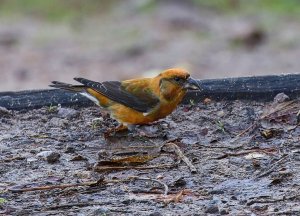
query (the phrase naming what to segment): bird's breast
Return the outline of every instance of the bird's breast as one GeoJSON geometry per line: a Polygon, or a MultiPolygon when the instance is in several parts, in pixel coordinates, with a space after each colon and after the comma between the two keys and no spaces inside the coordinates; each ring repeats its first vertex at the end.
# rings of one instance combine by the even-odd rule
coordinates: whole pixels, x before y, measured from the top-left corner
{"type": "Polygon", "coordinates": [[[147,124],[156,121],[165,117],[173,112],[181,101],[184,95],[185,94],[178,94],[178,95],[170,100],[161,100],[157,106],[150,110],[146,113],[140,112],[128,107],[118,103],[113,103],[107,108],[110,110],[111,114],[112,117],[121,123],[131,124],[138,125],[147,124]]]}

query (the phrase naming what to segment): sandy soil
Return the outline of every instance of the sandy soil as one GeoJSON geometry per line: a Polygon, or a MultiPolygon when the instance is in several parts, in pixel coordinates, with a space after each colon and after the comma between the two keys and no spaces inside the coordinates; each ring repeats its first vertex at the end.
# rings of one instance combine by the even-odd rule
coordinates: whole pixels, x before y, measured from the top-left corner
{"type": "Polygon", "coordinates": [[[8,215],[192,215],[216,214],[221,215],[297,215],[300,211],[299,204],[300,169],[299,140],[300,130],[297,126],[299,119],[296,114],[300,108],[300,102],[265,103],[233,101],[181,106],[171,115],[155,124],[138,128],[134,133],[119,133],[105,140],[102,132],[116,123],[97,107],[77,109],[50,107],[29,111],[8,111],[1,108],[0,141],[0,213],[8,215]],[[160,147],[169,140],[176,144],[197,170],[193,174],[185,162],[180,161],[173,148],[166,146],[160,147]],[[89,183],[89,186],[74,186],[63,189],[57,189],[20,192],[28,187],[89,183]],[[168,185],[168,194],[164,195],[164,185],[168,185]],[[127,167],[131,169],[117,170],[117,167],[127,167]],[[161,168],[165,163],[174,166],[161,168]],[[117,166],[104,171],[106,166],[117,166]],[[149,165],[151,169],[140,169],[149,165]],[[88,182],[100,181],[93,185],[88,182]]]}
{"type": "Polygon", "coordinates": [[[300,44],[298,39],[300,35],[299,23],[297,18],[276,16],[272,14],[259,14],[233,15],[198,7],[190,3],[184,3],[180,1],[160,1],[156,7],[146,10],[141,9],[140,1],[128,1],[119,4],[111,10],[94,17],[84,17],[68,22],[57,22],[51,23],[35,18],[13,18],[0,17],[0,77],[0,91],[46,88],[52,79],[70,82],[74,76],[81,76],[99,81],[110,80],[119,80],[143,76],[149,76],[158,71],[175,66],[180,66],[189,69],[192,74],[199,79],[238,76],[288,73],[299,72],[300,64],[299,58],[300,52],[300,44]]]}

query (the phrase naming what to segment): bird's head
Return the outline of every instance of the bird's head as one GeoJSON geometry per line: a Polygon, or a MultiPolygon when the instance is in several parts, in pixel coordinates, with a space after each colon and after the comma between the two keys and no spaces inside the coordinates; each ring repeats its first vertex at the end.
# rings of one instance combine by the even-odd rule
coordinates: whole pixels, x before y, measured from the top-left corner
{"type": "Polygon", "coordinates": [[[176,94],[184,93],[185,94],[187,89],[196,90],[200,90],[201,88],[198,82],[192,78],[191,78],[189,73],[186,70],[178,68],[172,68],[174,69],[170,69],[166,70],[157,76],[159,80],[160,93],[164,94],[165,98],[171,98],[175,96],[176,96],[176,94]]]}

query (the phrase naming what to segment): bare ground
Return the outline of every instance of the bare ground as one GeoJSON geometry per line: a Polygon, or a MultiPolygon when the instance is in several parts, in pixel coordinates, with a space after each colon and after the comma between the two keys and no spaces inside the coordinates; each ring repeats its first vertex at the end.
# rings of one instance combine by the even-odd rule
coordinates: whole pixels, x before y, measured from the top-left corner
{"type": "Polygon", "coordinates": [[[296,114],[300,107],[299,102],[285,102],[277,104],[244,101],[224,102],[206,102],[206,104],[180,106],[173,114],[155,124],[138,128],[135,132],[118,134],[105,140],[101,132],[116,123],[97,107],[75,109],[50,107],[29,111],[12,111],[1,110],[0,139],[1,156],[0,173],[0,213],[8,215],[203,215],[208,214],[237,215],[296,215],[300,213],[299,202],[300,171],[299,139],[300,135],[299,118],[296,114]],[[175,143],[198,171],[193,174],[187,164],[181,161],[172,149],[160,146],[169,142],[175,143]],[[32,188],[49,186],[88,183],[88,187],[75,185],[61,189],[37,190],[32,192],[32,188]],[[126,168],[131,165],[131,169],[117,170],[114,166],[126,168]],[[174,166],[161,168],[165,164],[173,164],[174,166]],[[164,195],[165,190],[164,186],[168,186],[168,194],[164,195]],[[106,166],[114,167],[103,171],[106,166]],[[29,192],[19,192],[29,188],[29,192]],[[142,170],[149,165],[151,169],[142,170]]]}

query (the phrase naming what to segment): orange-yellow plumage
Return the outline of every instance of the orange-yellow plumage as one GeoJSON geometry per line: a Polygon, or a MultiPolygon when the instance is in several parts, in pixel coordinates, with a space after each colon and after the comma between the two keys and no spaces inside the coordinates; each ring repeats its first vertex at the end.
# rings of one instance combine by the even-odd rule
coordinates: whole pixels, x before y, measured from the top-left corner
{"type": "Polygon", "coordinates": [[[61,88],[81,93],[96,102],[110,112],[112,118],[116,119],[120,124],[127,125],[140,125],[153,122],[165,117],[171,113],[183,99],[188,89],[199,89],[199,85],[195,80],[191,79],[189,73],[182,69],[175,68],[167,70],[152,78],[133,79],[120,82],[116,81],[111,81],[100,83],[95,82],[81,78],[74,78],[83,84],[78,86],[57,82],[53,82],[53,87],[61,88]]]}

